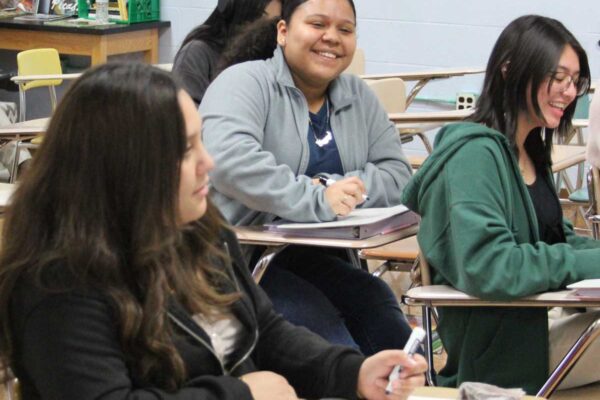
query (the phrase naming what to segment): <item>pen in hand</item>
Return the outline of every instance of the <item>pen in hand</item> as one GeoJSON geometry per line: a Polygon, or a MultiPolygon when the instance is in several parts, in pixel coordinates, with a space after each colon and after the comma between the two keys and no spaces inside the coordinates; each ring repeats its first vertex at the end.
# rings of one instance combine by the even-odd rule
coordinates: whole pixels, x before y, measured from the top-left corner
{"type": "MultiPolygon", "coordinates": [[[[322,176],[317,176],[317,177],[320,184],[326,187],[328,187],[336,183],[336,180],[322,176]]],[[[364,202],[365,201],[369,200],[369,198],[366,194],[362,194],[362,198],[364,202]]]]}
{"type": "MultiPolygon", "coordinates": [[[[406,343],[404,348],[404,352],[410,357],[415,354],[419,347],[425,337],[425,331],[419,327],[415,327],[412,332],[411,335],[406,343]]],[[[392,385],[394,381],[398,379],[400,374],[402,371],[402,365],[398,364],[393,369],[389,376],[387,386],[385,391],[388,395],[392,393],[393,390],[392,385]]]]}

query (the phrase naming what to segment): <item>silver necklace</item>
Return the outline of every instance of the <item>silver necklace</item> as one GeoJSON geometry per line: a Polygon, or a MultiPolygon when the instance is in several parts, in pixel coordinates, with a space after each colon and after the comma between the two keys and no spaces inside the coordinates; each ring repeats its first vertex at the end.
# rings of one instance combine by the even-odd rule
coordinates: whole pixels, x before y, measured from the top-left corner
{"type": "Polygon", "coordinates": [[[329,106],[329,102],[327,98],[325,99],[326,105],[326,113],[325,134],[320,138],[317,134],[316,129],[309,115],[309,124],[313,133],[314,139],[315,137],[315,142],[317,146],[322,147],[330,143],[333,138],[332,132],[329,128],[330,114],[329,106]]]}

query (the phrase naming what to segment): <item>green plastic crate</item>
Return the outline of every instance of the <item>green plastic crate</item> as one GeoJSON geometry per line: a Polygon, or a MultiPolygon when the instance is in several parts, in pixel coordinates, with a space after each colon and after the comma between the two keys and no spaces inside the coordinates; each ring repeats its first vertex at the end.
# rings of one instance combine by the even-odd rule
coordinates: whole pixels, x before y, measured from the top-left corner
{"type": "MultiPolygon", "coordinates": [[[[156,21],[160,20],[160,0],[129,0],[127,5],[128,11],[128,19],[124,20],[119,20],[109,17],[110,21],[113,22],[126,24],[152,21],[156,21]]],[[[95,1],[96,0],[78,0],[78,16],[81,18],[92,19],[89,15],[95,1]]]]}

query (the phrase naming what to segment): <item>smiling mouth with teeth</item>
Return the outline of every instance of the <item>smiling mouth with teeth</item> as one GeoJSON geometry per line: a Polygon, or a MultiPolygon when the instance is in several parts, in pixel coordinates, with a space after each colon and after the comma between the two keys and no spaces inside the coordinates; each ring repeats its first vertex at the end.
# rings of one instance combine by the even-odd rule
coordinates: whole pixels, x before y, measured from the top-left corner
{"type": "Polygon", "coordinates": [[[556,103],[552,102],[549,104],[553,107],[563,110],[566,108],[566,105],[561,103],[556,103]]]}
{"type": "Polygon", "coordinates": [[[332,53],[328,52],[321,52],[317,51],[316,53],[322,56],[330,59],[334,59],[338,58],[338,56],[332,53]]]}

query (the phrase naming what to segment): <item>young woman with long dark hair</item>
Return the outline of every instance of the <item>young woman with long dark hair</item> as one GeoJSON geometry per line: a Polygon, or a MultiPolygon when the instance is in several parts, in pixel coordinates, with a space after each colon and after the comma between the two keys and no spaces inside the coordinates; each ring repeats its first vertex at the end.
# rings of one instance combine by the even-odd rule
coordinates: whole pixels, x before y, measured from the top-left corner
{"type": "MultiPolygon", "coordinates": [[[[558,20],[529,14],[514,20],[503,30],[492,51],[487,67],[483,88],[471,121],[448,126],[438,133],[434,151],[408,184],[404,197],[405,204],[422,216],[418,238],[420,247],[432,267],[432,279],[435,284],[446,284],[483,299],[507,301],[541,292],[560,289],[571,283],[588,278],[599,278],[600,242],[575,235],[570,224],[564,220],[551,173],[551,150],[554,137],[569,132],[577,98],[587,93],[590,81],[590,71],[586,54],[577,40],[558,20]]],[[[534,395],[583,329],[600,316],[598,312],[578,313],[550,319],[547,310],[540,308],[440,308],[438,330],[448,354],[447,364],[437,377],[442,386],[455,386],[465,381],[481,381],[507,387],[522,387],[534,395]]],[[[595,342],[562,383],[562,388],[586,384],[600,379],[597,361],[600,345],[595,342]]]]}

